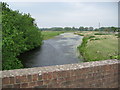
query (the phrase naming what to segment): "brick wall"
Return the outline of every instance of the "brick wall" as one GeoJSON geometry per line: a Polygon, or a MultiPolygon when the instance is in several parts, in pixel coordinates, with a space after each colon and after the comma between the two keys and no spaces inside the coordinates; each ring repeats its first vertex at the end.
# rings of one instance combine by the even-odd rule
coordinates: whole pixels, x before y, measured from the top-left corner
{"type": "Polygon", "coordinates": [[[120,69],[118,70],[118,64],[120,64],[120,61],[116,60],[104,60],[106,61],[101,61],[89,62],[73,64],[61,65],[52,66],[42,67],[31,68],[25,69],[21,69],[11,70],[1,71],[2,75],[2,87],[5,88],[97,88],[118,88],[118,71],[120,72],[120,69]]]}

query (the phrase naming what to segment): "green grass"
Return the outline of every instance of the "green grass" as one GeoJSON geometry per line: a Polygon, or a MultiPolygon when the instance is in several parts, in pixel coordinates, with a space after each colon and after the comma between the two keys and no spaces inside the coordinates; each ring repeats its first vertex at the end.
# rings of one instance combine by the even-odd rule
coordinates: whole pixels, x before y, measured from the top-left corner
{"type": "Polygon", "coordinates": [[[84,57],[85,61],[96,61],[100,60],[113,59],[118,59],[118,38],[114,35],[96,35],[92,36],[86,35],[85,37],[84,35],[83,41],[81,45],[81,46],[78,47],[80,52],[83,57],[84,57]]]}
{"type": "Polygon", "coordinates": [[[64,33],[64,31],[42,31],[43,39],[45,40],[50,39],[56,36],[62,34],[60,33],[64,33]]]}
{"type": "Polygon", "coordinates": [[[96,33],[93,35],[112,35],[109,33],[96,33]]]}

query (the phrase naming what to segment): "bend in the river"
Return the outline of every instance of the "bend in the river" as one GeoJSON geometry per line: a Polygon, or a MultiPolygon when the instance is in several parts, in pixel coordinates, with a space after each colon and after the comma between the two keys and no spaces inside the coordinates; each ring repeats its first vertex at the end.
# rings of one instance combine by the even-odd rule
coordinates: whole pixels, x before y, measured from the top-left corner
{"type": "Polygon", "coordinates": [[[80,58],[78,58],[77,49],[77,45],[78,47],[81,43],[83,37],[78,35],[76,35],[72,33],[65,33],[61,34],[52,39],[42,41],[45,43],[39,48],[39,49],[31,51],[31,52],[24,53],[21,57],[23,59],[23,63],[25,67],[39,67],[44,66],[59,65],[65,64],[78,63],[80,60],[80,58]]]}

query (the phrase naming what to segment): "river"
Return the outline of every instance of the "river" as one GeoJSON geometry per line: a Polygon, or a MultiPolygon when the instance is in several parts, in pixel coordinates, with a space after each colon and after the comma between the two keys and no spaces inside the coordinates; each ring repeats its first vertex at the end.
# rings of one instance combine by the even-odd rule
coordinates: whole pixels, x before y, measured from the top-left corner
{"type": "Polygon", "coordinates": [[[57,36],[52,39],[44,40],[43,42],[43,46],[42,44],[41,48],[38,48],[29,52],[27,52],[21,55],[20,57],[23,61],[22,60],[24,67],[28,68],[35,67],[41,67],[45,66],[58,65],[69,64],[73,63],[77,63],[81,61],[81,59],[77,57],[79,56],[77,49],[77,45],[78,47],[81,43],[83,37],[78,35],[76,35],[72,33],[64,33],[62,34],[61,34],[57,36]]]}

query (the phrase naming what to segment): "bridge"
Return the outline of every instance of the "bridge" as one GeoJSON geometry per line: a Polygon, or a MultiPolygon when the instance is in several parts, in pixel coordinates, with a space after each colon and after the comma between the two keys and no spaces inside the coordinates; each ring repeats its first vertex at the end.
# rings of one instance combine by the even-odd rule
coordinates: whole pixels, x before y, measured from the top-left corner
{"type": "Polygon", "coordinates": [[[120,68],[118,68],[118,65],[120,65],[120,61],[118,60],[106,60],[102,61],[98,61],[81,63],[70,64],[62,65],[50,66],[42,67],[38,67],[21,69],[9,70],[1,71],[2,75],[0,78],[2,79],[1,86],[2,84],[2,88],[116,88],[120,87],[119,81],[120,81],[120,73],[120,68]]]}

